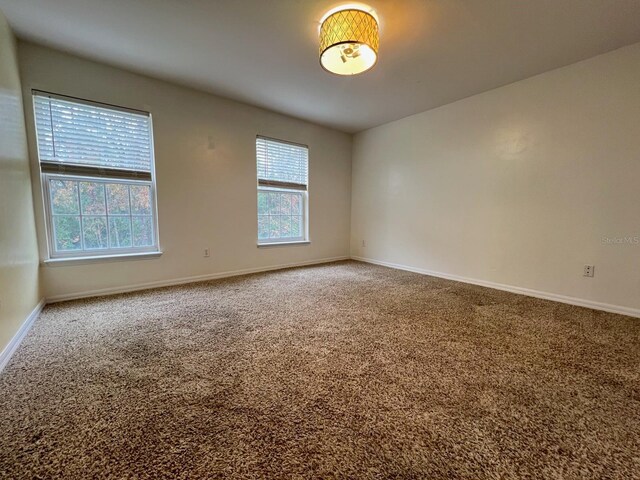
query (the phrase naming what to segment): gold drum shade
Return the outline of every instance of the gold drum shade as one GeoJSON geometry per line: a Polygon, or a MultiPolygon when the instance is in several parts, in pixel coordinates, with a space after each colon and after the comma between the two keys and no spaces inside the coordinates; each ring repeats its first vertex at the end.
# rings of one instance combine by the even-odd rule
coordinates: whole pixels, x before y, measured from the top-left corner
{"type": "Polygon", "coordinates": [[[356,9],[347,8],[331,14],[323,21],[320,30],[320,62],[322,67],[329,72],[340,75],[353,75],[365,72],[370,69],[376,64],[379,45],[379,34],[377,21],[370,13],[356,9]]]}

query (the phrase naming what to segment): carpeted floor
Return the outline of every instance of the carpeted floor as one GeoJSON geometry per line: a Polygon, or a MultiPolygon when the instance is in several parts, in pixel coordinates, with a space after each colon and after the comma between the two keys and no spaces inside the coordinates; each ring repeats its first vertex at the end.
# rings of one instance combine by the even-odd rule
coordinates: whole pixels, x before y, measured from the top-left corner
{"type": "Polygon", "coordinates": [[[243,478],[516,479],[640,479],[640,320],[355,262],[343,262],[48,306],[0,378],[0,477],[14,479],[168,479],[243,478]]]}

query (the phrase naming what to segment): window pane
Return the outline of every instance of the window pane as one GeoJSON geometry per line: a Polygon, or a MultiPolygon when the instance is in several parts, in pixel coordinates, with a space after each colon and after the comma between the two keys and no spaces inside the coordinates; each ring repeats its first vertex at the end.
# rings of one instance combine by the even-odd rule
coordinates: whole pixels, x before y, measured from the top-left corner
{"type": "Polygon", "coordinates": [[[268,239],[269,237],[269,217],[264,215],[260,215],[258,218],[258,238],[261,239],[268,239]]]}
{"type": "Polygon", "coordinates": [[[129,186],[126,184],[107,184],[107,196],[108,212],[110,215],[117,214],[130,214],[129,203],[129,186]]]}
{"type": "Polygon", "coordinates": [[[284,215],[289,215],[291,212],[291,198],[296,195],[294,194],[285,193],[281,194],[281,200],[280,213],[284,215]]]}
{"type": "Polygon", "coordinates": [[[132,214],[151,215],[151,197],[150,186],[146,185],[130,185],[131,204],[132,214]]]}
{"type": "Polygon", "coordinates": [[[302,217],[300,216],[294,216],[292,217],[291,218],[291,233],[293,237],[302,237],[303,228],[302,225],[302,217]]]}
{"type": "Polygon", "coordinates": [[[143,217],[132,217],[133,235],[133,247],[149,246],[153,245],[153,231],[152,218],[145,216],[143,217]]]}
{"type": "Polygon", "coordinates": [[[269,216],[269,238],[280,238],[280,226],[279,217],[275,216],[271,216],[270,218],[269,216]]]}
{"type": "Polygon", "coordinates": [[[130,217],[109,217],[110,248],[124,248],[132,246],[131,239],[131,230],[130,217]]]}
{"type": "Polygon", "coordinates": [[[108,248],[107,231],[107,220],[106,216],[88,216],[83,218],[83,229],[85,249],[104,249],[108,248]]]}
{"type": "Polygon", "coordinates": [[[302,215],[302,194],[295,194],[291,196],[291,214],[294,215],[302,215]]]}
{"type": "Polygon", "coordinates": [[[53,216],[55,243],[56,251],[69,251],[80,250],[82,246],[80,235],[80,216],[53,216]]]}
{"type": "Polygon", "coordinates": [[[268,197],[269,195],[269,214],[273,215],[277,215],[279,212],[279,208],[280,202],[279,193],[275,192],[269,192],[268,197]]]}
{"type": "Polygon", "coordinates": [[[258,189],[258,239],[262,241],[272,239],[299,239],[305,237],[303,203],[304,193],[296,191],[270,190],[264,190],[258,189]]]}
{"type": "Polygon", "coordinates": [[[105,200],[105,188],[103,183],[93,182],[80,182],[80,196],[82,211],[83,215],[89,214],[98,215],[103,215],[106,213],[105,200]]]}
{"type": "Polygon", "coordinates": [[[77,182],[64,180],[52,179],[50,183],[51,205],[53,214],[79,214],[77,182]]]}
{"type": "Polygon", "coordinates": [[[266,192],[259,191],[258,194],[258,213],[259,215],[263,215],[268,213],[268,193],[266,192]]]}
{"type": "Polygon", "coordinates": [[[290,216],[281,216],[280,219],[280,234],[281,238],[287,238],[292,236],[291,233],[291,225],[290,216]]]}

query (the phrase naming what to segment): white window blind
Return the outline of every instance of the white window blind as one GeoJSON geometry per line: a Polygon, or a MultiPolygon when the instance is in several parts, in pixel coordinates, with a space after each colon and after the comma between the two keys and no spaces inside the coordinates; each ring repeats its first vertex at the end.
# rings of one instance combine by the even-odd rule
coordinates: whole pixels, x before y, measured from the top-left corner
{"type": "Polygon", "coordinates": [[[41,92],[34,91],[34,104],[39,156],[43,172],[60,172],[86,174],[98,171],[104,176],[132,176],[138,178],[151,178],[152,161],[150,116],[146,113],[100,105],[41,92]]]}
{"type": "Polygon", "coordinates": [[[308,182],[308,147],[259,136],[256,141],[258,183],[262,186],[279,187],[306,191],[308,182]]]}

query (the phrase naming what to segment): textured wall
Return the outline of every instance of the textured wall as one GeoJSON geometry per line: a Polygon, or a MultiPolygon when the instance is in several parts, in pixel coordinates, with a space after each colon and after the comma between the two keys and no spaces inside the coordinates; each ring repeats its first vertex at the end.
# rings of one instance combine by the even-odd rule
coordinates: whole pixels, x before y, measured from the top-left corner
{"type": "Polygon", "coordinates": [[[38,272],[38,255],[30,177],[29,162],[27,151],[20,81],[14,37],[4,17],[0,11],[0,351],[4,348],[40,300],[38,272]]]}
{"type": "Polygon", "coordinates": [[[640,81],[640,43],[630,46],[357,134],[354,138],[351,255],[483,281],[493,282],[618,306],[640,309],[640,81]],[[595,278],[582,277],[583,264],[595,264],[595,278]]]}

